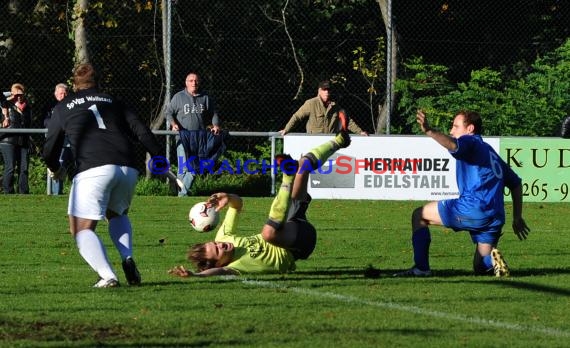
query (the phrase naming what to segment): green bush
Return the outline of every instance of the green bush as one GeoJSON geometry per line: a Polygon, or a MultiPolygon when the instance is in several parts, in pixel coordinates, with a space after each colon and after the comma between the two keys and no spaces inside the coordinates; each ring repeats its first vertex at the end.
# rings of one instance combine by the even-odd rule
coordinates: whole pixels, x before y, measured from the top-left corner
{"type": "Polygon", "coordinates": [[[542,58],[538,58],[531,67],[522,71],[524,64],[515,64],[510,75],[487,68],[472,71],[470,81],[452,86],[446,76],[447,70],[445,66],[425,64],[421,58],[415,58],[403,64],[403,75],[407,76],[397,81],[395,87],[399,98],[397,109],[405,120],[410,133],[419,133],[415,118],[416,109],[421,108],[429,115],[432,125],[443,131],[447,131],[456,112],[462,109],[467,109],[478,112],[484,117],[484,127],[483,134],[498,136],[557,136],[562,119],[570,113],[570,38],[558,49],[542,58]]]}
{"type": "Polygon", "coordinates": [[[217,192],[229,192],[245,196],[270,196],[271,192],[271,177],[267,174],[233,174],[223,173],[221,174],[212,174],[200,175],[196,177],[194,184],[191,190],[191,194],[195,196],[207,196],[217,192]]]}
{"type": "Polygon", "coordinates": [[[136,195],[147,196],[166,196],[175,194],[175,188],[173,184],[169,183],[166,179],[158,178],[146,178],[141,175],[137,183],[135,193],[136,195]]]}
{"type": "MultiPolygon", "coordinates": [[[[31,156],[30,160],[28,176],[29,180],[29,189],[31,194],[46,194],[47,190],[47,168],[45,164],[42,159],[38,156],[31,156]]],[[[64,194],[69,192],[70,181],[66,181],[64,185],[64,194]]]]}
{"type": "MultiPolygon", "coordinates": [[[[220,174],[211,174],[197,175],[190,194],[198,196],[209,195],[214,192],[230,192],[246,196],[269,196],[271,192],[271,174],[232,174],[222,170],[220,174]]],[[[135,194],[143,196],[177,196],[177,191],[175,185],[162,178],[157,177],[147,178],[141,173],[136,188],[135,194]]],[[[47,194],[47,167],[38,153],[33,153],[30,158],[29,175],[30,194],[47,194]]],[[[238,160],[243,161],[249,159],[265,160],[270,161],[271,153],[271,145],[268,140],[264,145],[256,145],[257,154],[228,150],[220,160],[225,160],[229,163],[234,163],[238,160]]],[[[64,194],[68,194],[71,184],[67,179],[64,185],[64,194]]],[[[277,142],[275,151],[282,152],[282,142],[277,142]]],[[[0,162],[0,174],[3,170],[3,166],[0,162]]]]}
{"type": "MultiPolygon", "coordinates": [[[[215,192],[230,192],[246,196],[258,196],[256,197],[269,196],[271,193],[271,178],[269,174],[235,174],[224,173],[220,174],[206,174],[197,176],[191,190],[191,194],[197,196],[202,196],[209,195],[215,192]]],[[[176,187],[165,179],[154,177],[148,179],[141,175],[137,183],[135,194],[143,196],[176,196],[177,192],[176,187]]],[[[31,194],[46,194],[46,165],[38,158],[34,156],[31,160],[29,181],[31,194]]],[[[66,181],[64,187],[64,194],[68,194],[71,183],[66,181]]]]}
{"type": "MultiPolygon", "coordinates": [[[[200,196],[209,195],[216,192],[230,192],[245,196],[269,196],[271,193],[271,177],[269,173],[261,174],[249,174],[245,173],[237,174],[231,174],[230,171],[236,172],[235,167],[224,168],[217,173],[200,175],[196,177],[194,184],[191,190],[192,195],[200,196]]],[[[255,159],[259,161],[265,160],[271,162],[271,144],[268,140],[265,144],[254,146],[258,153],[254,154],[247,152],[227,150],[219,160],[231,164],[236,164],[238,160],[242,163],[247,160],[255,159]]],[[[276,153],[282,152],[283,146],[282,142],[276,143],[276,153]]]]}

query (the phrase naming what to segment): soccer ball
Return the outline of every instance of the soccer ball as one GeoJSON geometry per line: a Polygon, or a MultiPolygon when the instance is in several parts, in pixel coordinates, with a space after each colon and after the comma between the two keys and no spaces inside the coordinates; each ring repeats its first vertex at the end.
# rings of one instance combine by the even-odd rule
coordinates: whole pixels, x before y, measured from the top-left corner
{"type": "Polygon", "coordinates": [[[189,221],[192,226],[196,231],[201,232],[207,232],[212,230],[216,227],[219,222],[219,213],[215,209],[215,207],[208,205],[207,202],[199,202],[192,207],[189,212],[189,221]]]}

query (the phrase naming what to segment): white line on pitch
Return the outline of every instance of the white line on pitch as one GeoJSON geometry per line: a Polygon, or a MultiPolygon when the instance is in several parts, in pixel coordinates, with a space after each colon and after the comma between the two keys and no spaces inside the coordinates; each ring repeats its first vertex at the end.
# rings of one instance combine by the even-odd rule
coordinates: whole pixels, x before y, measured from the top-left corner
{"type": "Polygon", "coordinates": [[[540,333],[558,337],[570,337],[570,332],[553,328],[532,326],[509,323],[449,313],[425,309],[413,306],[409,306],[391,302],[380,302],[364,300],[351,296],[342,295],[329,292],[321,292],[308,289],[287,286],[266,281],[261,281],[245,279],[241,281],[246,284],[270,288],[284,289],[292,292],[319,297],[324,297],[338,300],[343,302],[364,304],[369,306],[385,308],[450,320],[459,321],[486,326],[516,331],[540,333]]]}

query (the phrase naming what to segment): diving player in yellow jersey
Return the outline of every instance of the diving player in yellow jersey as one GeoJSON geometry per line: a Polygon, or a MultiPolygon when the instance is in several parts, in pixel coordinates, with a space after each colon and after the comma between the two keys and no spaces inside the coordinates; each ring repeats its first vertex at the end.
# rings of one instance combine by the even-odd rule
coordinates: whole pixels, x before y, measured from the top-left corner
{"type": "Polygon", "coordinates": [[[169,273],[180,277],[248,274],[255,273],[284,273],[294,271],[296,260],[309,258],[316,245],[316,231],[312,224],[307,221],[306,212],[311,199],[307,191],[307,187],[310,171],[315,169],[339,149],[350,145],[349,133],[343,128],[335,138],[313,149],[297,162],[287,155],[276,155],[276,162],[283,172],[282,184],[272,204],[268,219],[260,233],[244,237],[236,235],[239,217],[244,202],[238,195],[225,193],[215,193],[207,201],[218,209],[229,208],[224,221],[218,230],[214,241],[192,245],[188,252],[188,260],[194,264],[197,271],[193,272],[182,266],[172,268],[169,273]]]}

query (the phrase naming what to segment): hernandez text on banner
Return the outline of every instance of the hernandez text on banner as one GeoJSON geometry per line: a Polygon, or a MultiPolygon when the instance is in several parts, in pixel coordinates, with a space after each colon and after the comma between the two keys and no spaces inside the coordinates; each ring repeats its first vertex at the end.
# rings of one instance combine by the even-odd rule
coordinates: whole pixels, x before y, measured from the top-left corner
{"type": "MultiPolygon", "coordinates": [[[[321,169],[311,174],[308,192],[315,198],[411,200],[438,200],[457,197],[458,193],[455,178],[455,161],[450,154],[432,139],[424,136],[353,136],[351,146],[345,149],[341,149],[326,162],[321,169]]],[[[499,137],[484,137],[485,141],[490,144],[523,180],[523,194],[525,202],[570,202],[570,140],[557,138],[499,137]]],[[[284,151],[297,158],[309,149],[327,140],[331,136],[299,135],[295,134],[284,137],[284,151]]],[[[505,201],[511,201],[510,192],[505,189],[505,201]]]]}

